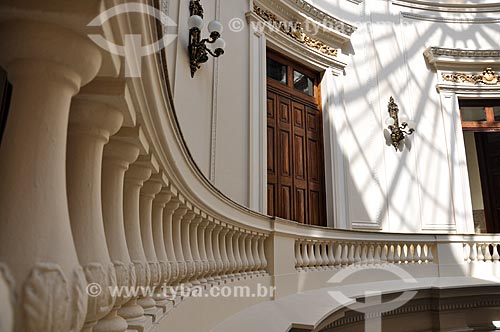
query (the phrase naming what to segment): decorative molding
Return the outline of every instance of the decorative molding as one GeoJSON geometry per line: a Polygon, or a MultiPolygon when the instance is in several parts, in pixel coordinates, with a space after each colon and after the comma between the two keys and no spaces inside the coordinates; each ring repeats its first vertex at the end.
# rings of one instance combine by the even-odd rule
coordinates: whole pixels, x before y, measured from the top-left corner
{"type": "Polygon", "coordinates": [[[466,18],[459,16],[454,17],[454,16],[429,15],[417,14],[415,13],[401,12],[402,16],[406,18],[422,21],[426,21],[446,23],[471,24],[483,24],[500,23],[500,17],[497,18],[493,17],[474,17],[466,18]]]}
{"type": "Polygon", "coordinates": [[[110,312],[113,307],[114,302],[114,298],[110,291],[110,287],[114,287],[117,285],[116,276],[113,264],[110,264],[106,267],[99,263],[91,263],[84,266],[83,269],[86,279],[89,283],[96,283],[101,286],[102,292],[97,296],[93,297],[89,297],[87,312],[86,322],[91,322],[102,318],[106,314],[110,312]]]}
{"type": "Polygon", "coordinates": [[[444,73],[441,74],[443,81],[447,81],[455,83],[468,83],[478,85],[500,85],[500,76],[496,74],[494,70],[490,66],[484,70],[482,74],[450,73],[452,74],[444,73]]]}
{"type": "Polygon", "coordinates": [[[435,1],[415,0],[392,0],[392,4],[398,6],[405,7],[417,10],[438,12],[457,13],[485,13],[500,12],[500,3],[484,3],[480,4],[476,3],[459,3],[457,0],[453,3],[439,2],[435,1]]]}
{"type": "Polygon", "coordinates": [[[338,49],[336,49],[323,43],[323,42],[313,38],[304,33],[303,29],[300,22],[295,22],[290,25],[288,25],[278,19],[278,17],[269,11],[263,9],[254,4],[254,12],[263,20],[268,23],[270,27],[276,29],[290,37],[296,41],[308,47],[326,55],[332,57],[338,57],[338,49]]]}
{"type": "MultiPolygon", "coordinates": [[[[350,36],[357,30],[357,27],[347,23],[330,15],[306,1],[304,0],[292,0],[289,2],[292,2],[308,16],[314,19],[315,21],[320,22],[329,27],[345,35],[350,36]]],[[[362,0],[348,0],[354,3],[358,4],[362,2],[362,0]]]]}
{"type": "Polygon", "coordinates": [[[476,50],[458,49],[434,47],[430,47],[425,50],[423,54],[429,64],[433,65],[437,70],[463,67],[467,67],[468,70],[476,70],[483,69],[486,67],[491,67],[494,65],[500,65],[500,50],[476,50]]]}

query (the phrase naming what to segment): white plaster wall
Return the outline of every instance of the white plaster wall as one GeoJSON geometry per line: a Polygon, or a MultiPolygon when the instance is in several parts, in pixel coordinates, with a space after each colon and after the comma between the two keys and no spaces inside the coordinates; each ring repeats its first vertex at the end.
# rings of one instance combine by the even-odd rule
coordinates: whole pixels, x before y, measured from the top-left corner
{"type": "MultiPolygon", "coordinates": [[[[310,0],[311,3],[341,19],[358,26],[349,43],[342,46],[342,54],[348,58],[345,76],[335,78],[338,91],[321,91],[342,100],[332,119],[343,124],[334,128],[347,163],[345,174],[347,188],[345,193],[348,209],[345,222],[335,223],[350,228],[408,232],[455,231],[455,226],[465,223],[454,211],[452,178],[459,175],[458,165],[453,164],[449,149],[455,143],[446,134],[445,128],[452,126],[443,119],[439,94],[436,90],[437,74],[428,65],[423,56],[424,49],[431,46],[478,49],[498,49],[499,24],[470,24],[442,23],[405,17],[401,13],[410,9],[397,6],[386,0],[368,0],[358,5],[348,0],[310,0]],[[411,150],[397,153],[392,147],[386,146],[383,133],[389,96],[394,96],[401,109],[401,114],[417,122],[417,132],[410,138],[411,150]]],[[[169,51],[177,57],[168,62],[175,93],[176,108],[184,135],[195,160],[207,177],[211,178],[221,191],[243,205],[249,205],[248,189],[249,164],[256,161],[249,159],[250,62],[256,60],[250,56],[248,27],[238,33],[229,31],[228,22],[234,18],[243,18],[250,5],[247,0],[219,0],[214,2],[204,1],[206,24],[215,17],[217,5],[220,6],[220,18],[226,27],[223,36],[227,42],[226,54],[219,60],[218,72],[214,74],[213,60],[209,60],[196,75],[194,79],[190,79],[187,54],[187,28],[188,2],[179,6],[171,2],[171,9],[178,8],[179,36],[175,51],[169,51]],[[214,110],[217,117],[212,124],[214,110]]]]}

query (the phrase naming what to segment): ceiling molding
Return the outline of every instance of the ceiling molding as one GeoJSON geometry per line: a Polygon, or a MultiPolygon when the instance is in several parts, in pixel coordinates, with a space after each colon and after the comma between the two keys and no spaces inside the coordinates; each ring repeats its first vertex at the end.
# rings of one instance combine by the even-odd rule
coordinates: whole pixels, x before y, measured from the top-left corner
{"type": "Polygon", "coordinates": [[[487,13],[500,12],[500,1],[494,1],[496,2],[491,1],[480,3],[459,3],[457,0],[453,3],[441,1],[417,0],[392,0],[392,4],[400,6],[417,10],[440,12],[455,13],[487,13]]]}
{"type": "Polygon", "coordinates": [[[406,18],[422,21],[426,21],[446,23],[472,24],[483,24],[500,23],[500,17],[463,17],[463,15],[458,16],[458,15],[453,16],[429,15],[418,14],[410,12],[401,12],[402,16],[406,18]]]}

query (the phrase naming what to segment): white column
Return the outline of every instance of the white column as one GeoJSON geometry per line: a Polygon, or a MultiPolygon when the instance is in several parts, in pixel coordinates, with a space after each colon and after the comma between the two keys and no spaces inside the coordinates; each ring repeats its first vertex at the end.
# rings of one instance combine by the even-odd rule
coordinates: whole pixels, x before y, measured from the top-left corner
{"type": "MultiPolygon", "coordinates": [[[[101,179],[103,150],[111,135],[118,131],[123,121],[123,116],[120,111],[106,104],[78,97],[72,101],[70,116],[67,152],[67,180],[68,200],[71,226],[79,260],[82,265],[88,282],[100,284],[102,291],[98,296],[90,296],[84,330],[91,331],[97,320],[104,318],[110,312],[114,304],[114,299],[111,295],[109,287],[116,286],[116,275],[109,254],[106,241],[102,212],[101,189],[101,179]]],[[[117,316],[114,323],[118,326],[127,324],[117,316]]],[[[109,322],[102,322],[108,325],[113,323],[109,322]]],[[[108,318],[113,320],[113,316],[108,318]]]]}
{"type": "Polygon", "coordinates": [[[213,282],[216,269],[217,269],[217,265],[214,254],[214,247],[212,242],[213,232],[216,225],[212,219],[208,219],[208,224],[205,233],[205,246],[209,265],[209,269],[208,273],[204,275],[204,276],[208,283],[213,282]]]}
{"type": "MultiPolygon", "coordinates": [[[[125,172],[128,168],[130,164],[136,160],[139,154],[139,146],[126,142],[119,132],[110,139],[109,143],[105,145],[104,150],[102,177],[102,201],[104,228],[110,257],[114,265],[116,274],[118,287],[134,287],[136,284],[136,278],[135,269],[131,261],[128,251],[124,226],[123,207],[123,193],[125,172]]],[[[130,300],[130,297],[123,296],[115,299],[115,309],[120,310],[119,315],[127,320],[143,317],[144,313],[142,307],[138,306],[135,301],[129,304],[128,309],[120,308],[130,300]]]]}
{"type": "Polygon", "coordinates": [[[240,277],[241,276],[241,272],[243,268],[243,262],[241,258],[240,250],[239,245],[239,239],[242,234],[241,230],[237,228],[235,233],[233,237],[233,246],[236,264],[236,270],[235,268],[236,277],[240,277]]]}
{"type": "Polygon", "coordinates": [[[89,82],[98,72],[101,62],[100,51],[86,38],[59,26],[25,20],[4,20],[0,25],[0,64],[7,72],[9,80],[13,85],[9,115],[0,149],[0,192],[0,262],[4,263],[16,284],[12,286],[17,294],[32,294],[19,297],[14,307],[15,315],[15,331],[79,330],[83,324],[87,306],[86,281],[77,257],[70,225],[66,191],[66,147],[68,119],[71,99],[78,91],[81,86],[89,82]]]}
{"type": "Polygon", "coordinates": [[[211,277],[216,281],[222,280],[221,279],[221,275],[224,267],[220,252],[219,241],[219,234],[222,230],[223,228],[220,223],[220,222],[217,221],[214,229],[212,232],[212,244],[213,252],[215,263],[215,270],[211,277]]]}

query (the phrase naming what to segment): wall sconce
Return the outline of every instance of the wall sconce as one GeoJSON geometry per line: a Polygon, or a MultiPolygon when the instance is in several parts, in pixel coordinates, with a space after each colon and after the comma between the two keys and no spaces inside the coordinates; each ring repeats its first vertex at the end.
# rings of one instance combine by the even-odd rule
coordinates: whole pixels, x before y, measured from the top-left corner
{"type": "Polygon", "coordinates": [[[414,123],[403,118],[400,120],[398,115],[399,111],[398,105],[395,102],[393,97],[391,95],[388,107],[389,117],[385,120],[386,126],[387,124],[389,130],[385,129],[385,134],[388,145],[392,145],[397,152],[398,148],[401,152],[404,149],[402,144],[405,140],[406,136],[412,135],[415,131],[414,127],[415,127],[414,123]]]}
{"type": "Polygon", "coordinates": [[[200,3],[200,0],[190,0],[190,16],[188,20],[189,35],[189,44],[188,48],[190,59],[191,77],[194,77],[195,72],[200,68],[200,64],[204,63],[208,61],[208,53],[214,57],[218,57],[224,54],[225,42],[220,36],[223,26],[219,21],[215,20],[211,21],[208,26],[208,29],[210,33],[210,37],[205,39],[201,39],[201,31],[203,27],[203,9],[200,3]],[[207,47],[207,44],[212,44],[213,51],[207,47]]]}

